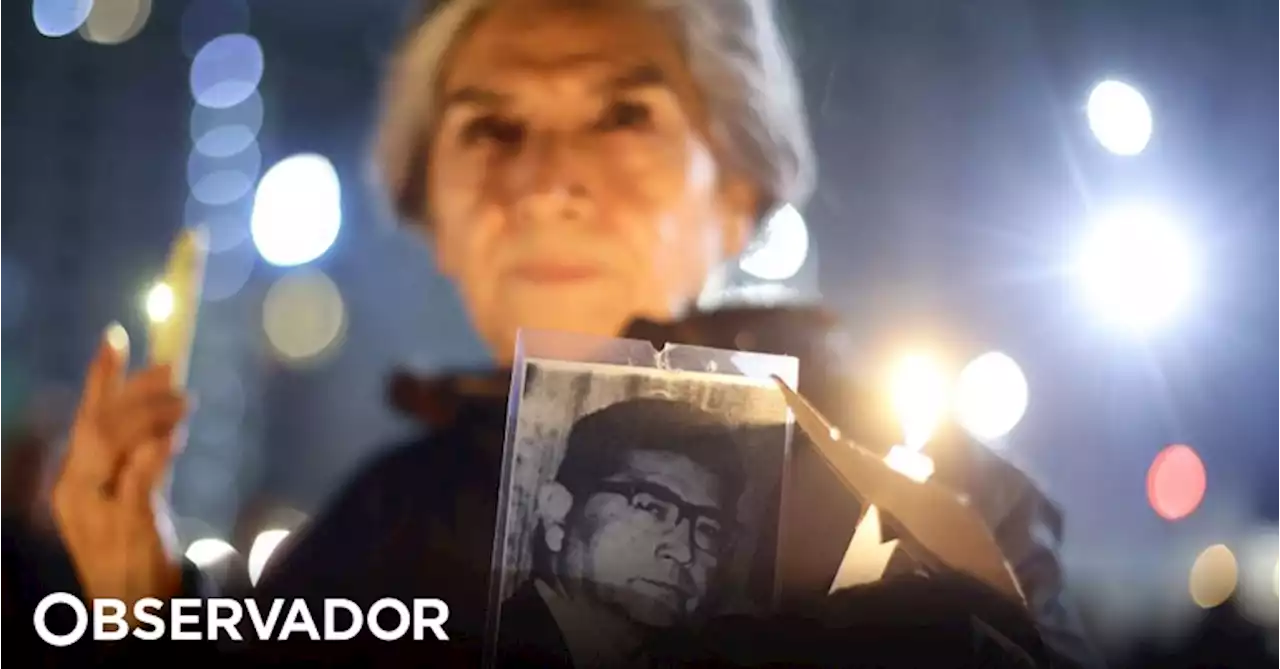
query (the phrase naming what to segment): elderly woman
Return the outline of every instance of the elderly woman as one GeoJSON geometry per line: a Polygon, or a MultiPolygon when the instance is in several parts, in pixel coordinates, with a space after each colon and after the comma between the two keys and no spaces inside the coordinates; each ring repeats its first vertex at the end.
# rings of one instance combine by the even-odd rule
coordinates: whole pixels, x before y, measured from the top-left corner
{"type": "MultiPolygon", "coordinates": [[[[828,349],[837,326],[820,312],[800,309],[744,309],[697,315],[692,308],[713,270],[742,252],[758,222],[784,203],[802,204],[812,180],[813,164],[798,84],[768,1],[760,0],[451,0],[436,4],[407,39],[392,66],[378,155],[396,210],[430,240],[440,269],[457,285],[472,322],[497,361],[509,364],[519,327],[631,336],[800,355],[803,391],[862,444],[887,449],[895,437],[828,349]]],[[[499,374],[419,380],[401,376],[393,385],[393,400],[429,423],[432,437],[391,451],[362,471],[287,549],[259,586],[259,596],[345,597],[368,603],[381,596],[443,598],[452,608],[448,627],[454,643],[416,646],[425,660],[450,652],[473,665],[485,625],[508,380],[499,374]]],[[[156,528],[153,493],[170,457],[171,435],[186,411],[184,398],[167,385],[167,369],[148,369],[126,379],[124,355],[110,336],[92,365],[66,463],[53,495],[59,532],[83,594],[129,600],[182,592],[184,572],[156,528]]],[[[980,448],[957,439],[937,475],[980,509],[1013,566],[1048,645],[1062,661],[1089,657],[1060,603],[1060,571],[1054,554],[1061,519],[1026,477],[980,448]]],[[[802,447],[796,454],[794,494],[785,525],[799,540],[783,541],[782,570],[801,595],[825,596],[858,514],[813,450],[802,447]]],[[[358,646],[328,644],[330,660],[358,646]]]]}

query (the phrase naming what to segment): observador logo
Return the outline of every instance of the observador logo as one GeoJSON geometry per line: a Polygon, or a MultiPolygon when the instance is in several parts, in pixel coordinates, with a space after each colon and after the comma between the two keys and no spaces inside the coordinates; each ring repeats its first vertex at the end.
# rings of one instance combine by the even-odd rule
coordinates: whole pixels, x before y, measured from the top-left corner
{"type": "Polygon", "coordinates": [[[449,606],[440,599],[414,599],[407,602],[392,598],[379,599],[366,611],[350,600],[337,598],[323,599],[323,610],[318,617],[312,614],[307,601],[302,599],[244,600],[224,598],[182,599],[162,600],[147,597],[138,601],[131,608],[136,624],[131,628],[126,619],[127,605],[119,599],[93,599],[90,611],[82,600],[68,593],[54,593],[43,598],[35,609],[33,622],[38,635],[48,645],[62,647],[75,643],[89,633],[93,641],[117,641],[129,636],[145,641],[168,640],[183,641],[220,640],[243,641],[246,634],[256,641],[277,641],[307,639],[318,641],[345,641],[353,639],[365,628],[376,638],[385,641],[401,641],[411,630],[414,641],[425,640],[428,629],[437,640],[445,641],[449,638],[444,628],[449,616],[449,606]],[[68,607],[74,615],[75,623],[69,632],[58,634],[50,630],[46,618],[57,605],[68,607]]]}

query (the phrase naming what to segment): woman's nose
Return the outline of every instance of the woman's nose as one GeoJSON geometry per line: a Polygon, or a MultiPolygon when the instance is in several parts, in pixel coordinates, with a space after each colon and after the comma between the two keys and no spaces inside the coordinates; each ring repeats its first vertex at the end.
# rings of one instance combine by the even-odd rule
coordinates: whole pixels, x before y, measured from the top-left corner
{"type": "Polygon", "coordinates": [[[510,192],[517,220],[524,224],[535,224],[579,220],[583,220],[587,214],[588,194],[584,179],[583,154],[575,138],[561,132],[538,133],[530,138],[525,148],[512,164],[510,172],[510,192]]]}

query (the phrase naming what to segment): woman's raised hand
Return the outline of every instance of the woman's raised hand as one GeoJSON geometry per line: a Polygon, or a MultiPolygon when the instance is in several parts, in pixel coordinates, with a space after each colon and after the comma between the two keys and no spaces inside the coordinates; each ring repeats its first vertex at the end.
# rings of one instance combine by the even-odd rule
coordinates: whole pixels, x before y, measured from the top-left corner
{"type": "Polygon", "coordinates": [[[67,453],[52,491],[52,511],[58,531],[75,568],[85,598],[117,598],[130,607],[143,597],[165,598],[177,594],[181,583],[181,560],[161,530],[162,510],[158,489],[176,446],[175,433],[188,412],[188,402],[182,390],[174,387],[168,366],[153,366],[128,376],[129,341],[126,331],[117,324],[109,327],[89,370],[71,433],[67,453]]]}

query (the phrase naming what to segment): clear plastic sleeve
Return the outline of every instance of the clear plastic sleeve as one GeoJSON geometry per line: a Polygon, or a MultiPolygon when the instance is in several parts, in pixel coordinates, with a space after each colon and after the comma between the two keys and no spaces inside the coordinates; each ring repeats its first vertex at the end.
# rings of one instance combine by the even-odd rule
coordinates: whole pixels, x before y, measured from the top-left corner
{"type": "Polygon", "coordinates": [[[695,624],[709,616],[770,608],[777,595],[777,548],[792,432],[791,413],[771,376],[796,385],[799,361],[792,357],[671,344],[659,351],[646,341],[524,331],[518,340],[509,401],[490,590],[486,667],[500,663],[513,643],[524,649],[546,642],[557,657],[573,656],[574,666],[621,663],[596,652],[636,653],[608,639],[618,629],[640,630],[638,637],[653,638],[652,631],[695,624]],[[530,630],[548,630],[547,621],[559,627],[560,635],[529,639],[530,630]]]}

